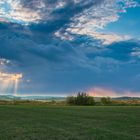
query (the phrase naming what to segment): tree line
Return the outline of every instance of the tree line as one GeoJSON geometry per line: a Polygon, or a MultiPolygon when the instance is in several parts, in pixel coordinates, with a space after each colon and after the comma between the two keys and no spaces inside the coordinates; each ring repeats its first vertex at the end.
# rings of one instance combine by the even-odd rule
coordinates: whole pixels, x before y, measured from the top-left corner
{"type": "MultiPolygon", "coordinates": [[[[67,104],[72,105],[85,105],[89,106],[97,104],[96,103],[94,97],[88,95],[88,94],[84,92],[80,92],[75,96],[68,96],[66,99],[67,104]]],[[[109,97],[102,97],[100,102],[102,103],[100,104],[107,105],[111,104],[111,98],[109,97]]]]}

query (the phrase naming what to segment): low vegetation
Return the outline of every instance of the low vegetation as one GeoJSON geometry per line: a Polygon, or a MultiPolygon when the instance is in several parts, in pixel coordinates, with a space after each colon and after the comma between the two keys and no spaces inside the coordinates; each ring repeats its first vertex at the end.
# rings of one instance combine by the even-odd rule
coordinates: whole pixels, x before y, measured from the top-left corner
{"type": "Polygon", "coordinates": [[[63,98],[63,100],[51,99],[41,100],[31,100],[15,99],[1,100],[0,98],[0,105],[57,105],[62,106],[66,105],[81,106],[140,106],[140,100],[139,98],[135,98],[130,100],[126,99],[119,100],[110,98],[111,97],[106,97],[98,98],[90,96],[86,93],[82,92],[79,92],[77,95],[73,96],[69,96],[65,98],[63,98]]]}
{"type": "Polygon", "coordinates": [[[118,106],[116,105],[120,106],[118,105],[123,106],[139,106],[140,104],[140,100],[113,100],[109,97],[104,97],[100,98],[97,102],[94,97],[88,95],[88,94],[81,92],[80,94],[80,92],[75,96],[68,96],[66,99],[66,104],[71,105],[78,105],[93,106],[93,105],[100,106],[107,106],[105,105],[112,106],[118,106]]]}
{"type": "Polygon", "coordinates": [[[79,93],[75,96],[70,96],[66,98],[66,100],[56,101],[58,100],[0,100],[0,140],[139,140],[140,138],[139,132],[140,128],[140,100],[115,100],[108,97],[103,97],[99,99],[101,100],[96,100],[96,98],[92,97],[85,93],[79,93]]]}
{"type": "Polygon", "coordinates": [[[139,140],[140,138],[139,129],[140,131],[140,107],[135,106],[135,107],[110,106],[69,106],[51,106],[37,105],[39,106],[31,105],[0,105],[0,140],[139,140]]]}
{"type": "Polygon", "coordinates": [[[110,97],[102,97],[101,99],[101,103],[104,105],[110,105],[112,102],[110,97]]]}
{"type": "Polygon", "coordinates": [[[75,105],[95,105],[95,103],[94,98],[85,93],[82,92],[81,94],[80,92],[76,95],[78,96],[71,96],[67,97],[66,102],[68,103],[66,104],[75,105]]]}

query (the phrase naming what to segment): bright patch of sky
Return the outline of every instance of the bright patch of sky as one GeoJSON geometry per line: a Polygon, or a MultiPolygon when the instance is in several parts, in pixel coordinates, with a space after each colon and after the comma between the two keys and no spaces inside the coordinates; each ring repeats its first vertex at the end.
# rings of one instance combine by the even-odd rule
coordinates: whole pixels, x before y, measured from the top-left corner
{"type": "Polygon", "coordinates": [[[127,9],[125,13],[121,13],[120,16],[119,20],[113,23],[108,24],[104,29],[98,31],[101,31],[99,32],[111,33],[113,32],[114,33],[122,35],[128,35],[132,37],[133,38],[135,38],[140,39],[140,15],[139,17],[140,13],[140,7],[134,7],[136,8],[131,8],[127,9]]]}

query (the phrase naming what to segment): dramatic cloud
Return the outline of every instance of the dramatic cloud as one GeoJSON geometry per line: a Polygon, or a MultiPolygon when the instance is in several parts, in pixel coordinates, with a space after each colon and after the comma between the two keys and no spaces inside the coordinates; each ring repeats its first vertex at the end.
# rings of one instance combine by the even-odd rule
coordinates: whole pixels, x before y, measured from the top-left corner
{"type": "Polygon", "coordinates": [[[120,35],[112,32],[101,32],[107,25],[118,21],[122,13],[127,13],[127,8],[134,8],[139,6],[139,3],[133,0],[120,0],[118,1],[110,0],[64,0],[2,0],[0,2],[0,70],[1,74],[18,74],[22,73],[23,77],[19,87],[19,93],[28,94],[70,94],[82,90],[86,90],[92,87],[111,87],[115,89],[119,88],[123,91],[126,89],[131,92],[132,91],[139,92],[140,89],[137,83],[140,81],[138,77],[140,65],[139,58],[140,60],[140,41],[132,37],[128,34],[124,35],[120,35]]]}

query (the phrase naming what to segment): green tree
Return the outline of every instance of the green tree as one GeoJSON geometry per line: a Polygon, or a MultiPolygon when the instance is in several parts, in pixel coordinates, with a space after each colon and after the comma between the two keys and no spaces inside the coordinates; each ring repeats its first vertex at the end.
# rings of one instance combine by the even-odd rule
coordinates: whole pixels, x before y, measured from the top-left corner
{"type": "Polygon", "coordinates": [[[76,97],[72,96],[68,96],[66,99],[67,104],[73,105],[77,103],[74,102],[76,101],[76,97]]]}
{"type": "Polygon", "coordinates": [[[93,97],[88,95],[88,94],[83,92],[79,92],[76,96],[71,96],[67,97],[67,102],[68,104],[77,105],[94,105],[95,103],[94,98],[93,97]]]}
{"type": "Polygon", "coordinates": [[[109,97],[102,97],[101,99],[101,103],[104,105],[108,105],[111,104],[111,98],[109,97]]]}

